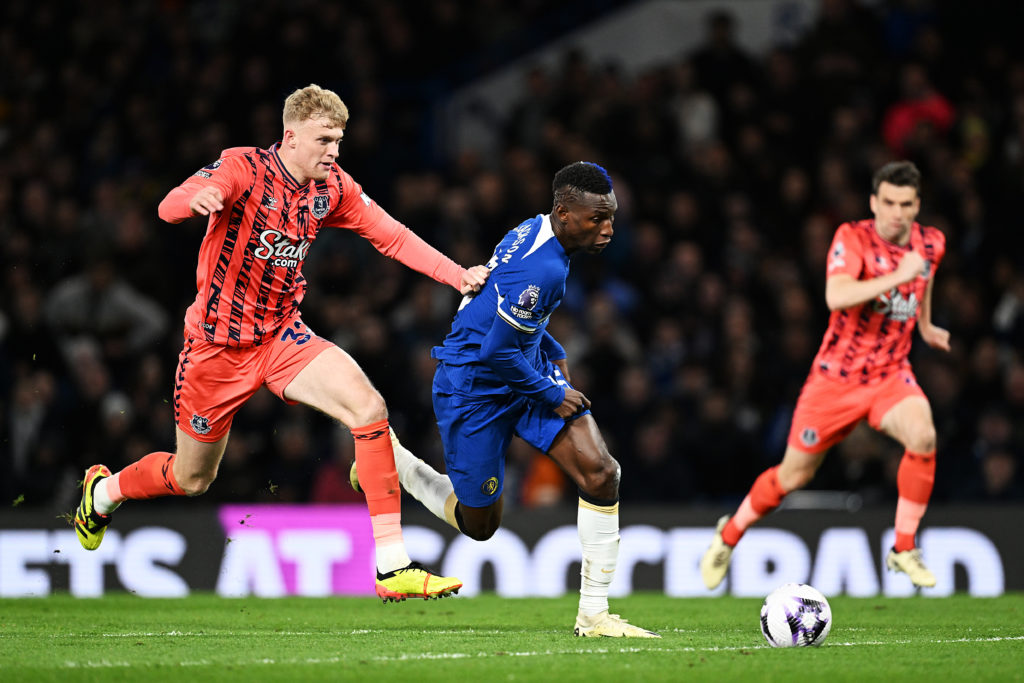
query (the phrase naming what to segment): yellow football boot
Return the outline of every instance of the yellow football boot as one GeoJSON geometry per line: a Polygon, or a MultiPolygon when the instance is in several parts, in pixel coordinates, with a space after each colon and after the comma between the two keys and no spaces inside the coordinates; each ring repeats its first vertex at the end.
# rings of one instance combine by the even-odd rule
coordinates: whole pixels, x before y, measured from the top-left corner
{"type": "Polygon", "coordinates": [[[411,562],[408,566],[382,574],[378,571],[376,582],[376,593],[385,603],[403,601],[409,598],[436,599],[455,595],[463,585],[461,581],[452,577],[443,577],[434,574],[417,562],[411,562]]]}
{"type": "Polygon", "coordinates": [[[112,519],[111,515],[103,515],[95,511],[94,504],[94,492],[96,484],[104,478],[111,476],[110,470],[103,465],[94,465],[87,470],[83,482],[83,494],[74,518],[74,527],[80,544],[87,550],[94,550],[98,548],[102,541],[106,529],[112,519]]]}

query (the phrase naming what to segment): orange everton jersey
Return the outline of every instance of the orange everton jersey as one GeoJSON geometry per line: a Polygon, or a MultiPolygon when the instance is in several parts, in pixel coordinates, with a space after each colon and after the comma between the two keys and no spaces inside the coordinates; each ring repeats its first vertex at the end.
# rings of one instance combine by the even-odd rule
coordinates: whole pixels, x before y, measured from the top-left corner
{"type": "Polygon", "coordinates": [[[296,313],[307,288],[301,269],[313,242],[323,227],[339,227],[353,230],[370,241],[379,251],[457,288],[462,268],[431,248],[372,201],[352,177],[335,164],[327,180],[299,184],[280,159],[276,145],[268,149],[236,148],[225,150],[217,161],[203,168],[181,186],[191,195],[205,185],[220,189],[225,209],[211,215],[198,258],[196,299],[186,313],[185,321],[188,332],[213,343],[234,347],[256,346],[271,338],[280,325],[296,313]]]}
{"type": "Polygon", "coordinates": [[[899,370],[909,368],[908,358],[920,303],[945,251],[945,237],[938,229],[913,223],[909,244],[901,246],[889,242],[876,233],[874,219],[842,224],[835,234],[827,261],[827,276],[846,273],[859,280],[867,280],[892,272],[904,254],[912,250],[919,252],[926,261],[922,274],[913,280],[882,294],[873,300],[831,313],[829,325],[812,367],[812,373],[819,373],[838,380],[863,384],[886,377],[899,370]]]}

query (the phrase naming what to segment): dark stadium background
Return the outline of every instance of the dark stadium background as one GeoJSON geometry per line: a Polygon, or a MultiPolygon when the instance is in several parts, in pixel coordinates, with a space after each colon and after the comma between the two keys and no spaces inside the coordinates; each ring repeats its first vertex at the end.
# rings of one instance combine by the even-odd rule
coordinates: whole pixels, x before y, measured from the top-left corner
{"type": "MultiPolygon", "coordinates": [[[[630,504],[730,507],[740,500],[758,471],[780,459],[792,406],[826,324],[823,257],[838,223],[867,216],[870,173],[890,158],[911,158],[925,174],[921,220],[944,231],[949,247],[935,284],[934,319],[952,332],[953,352],[945,356],[916,341],[912,362],[933,406],[940,441],[934,505],[1024,504],[1024,263],[1019,206],[1024,186],[1024,63],[1015,2],[821,0],[805,31],[761,53],[735,43],[720,53],[706,49],[704,28],[671,58],[633,73],[578,48],[521,75],[528,88],[504,118],[480,104],[500,144],[486,155],[451,149],[446,105],[458,91],[582,27],[641,3],[468,0],[222,3],[181,0],[36,3],[10,0],[0,6],[0,389],[0,503],[49,515],[73,507],[82,471],[96,461],[118,469],[151,451],[173,449],[172,380],[205,220],[173,226],[159,222],[155,207],[164,194],[230,145],[272,145],[280,136],[280,105],[289,91],[312,82],[338,91],[352,112],[339,163],[389,212],[464,265],[484,262],[497,238],[521,220],[550,209],[550,177],[563,164],[585,157],[611,170],[621,206],[613,246],[602,256],[576,259],[567,296],[550,328],[568,349],[574,383],[593,400],[593,410],[623,471],[622,498],[630,504]],[[100,327],[90,306],[116,305],[130,322],[100,327]],[[913,113],[923,99],[950,116],[929,123],[913,113]],[[886,126],[893,109],[911,113],[909,128],[886,126]],[[114,280],[113,288],[92,294],[87,278],[114,280]]],[[[393,424],[409,448],[440,468],[439,442],[430,405],[431,347],[443,337],[457,302],[455,293],[382,257],[352,235],[323,234],[306,264],[305,321],[354,355],[388,401],[393,424]]],[[[262,392],[238,413],[219,479],[193,506],[234,501],[330,502],[359,500],[346,486],[351,437],[323,417],[262,392]]],[[[825,503],[893,506],[899,447],[865,429],[834,450],[810,488],[838,492],[825,503]]],[[[510,451],[505,503],[509,509],[573,503],[576,494],[544,460],[519,444],[510,451]]],[[[743,2],[728,3],[737,32],[744,29],[743,2]]],[[[182,501],[135,504],[150,511],[182,501]]]]}

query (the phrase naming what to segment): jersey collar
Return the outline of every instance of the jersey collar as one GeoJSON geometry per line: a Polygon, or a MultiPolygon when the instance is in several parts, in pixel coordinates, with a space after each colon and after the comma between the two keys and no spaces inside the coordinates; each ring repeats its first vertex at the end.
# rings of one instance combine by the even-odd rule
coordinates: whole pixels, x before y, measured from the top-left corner
{"type": "Polygon", "coordinates": [[[271,155],[274,162],[281,174],[288,189],[299,190],[302,186],[287,169],[280,157],[278,151],[281,143],[277,141],[270,149],[271,155]]]}
{"type": "Polygon", "coordinates": [[[541,215],[542,220],[541,224],[537,232],[533,243],[529,249],[522,257],[525,258],[549,241],[554,241],[563,257],[568,261],[568,255],[564,247],[553,233],[550,214],[541,215]]]}

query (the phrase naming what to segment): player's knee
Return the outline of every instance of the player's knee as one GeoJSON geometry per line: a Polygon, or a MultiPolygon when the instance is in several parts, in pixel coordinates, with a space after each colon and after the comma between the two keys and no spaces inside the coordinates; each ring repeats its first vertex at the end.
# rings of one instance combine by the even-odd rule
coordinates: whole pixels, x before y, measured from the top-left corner
{"type": "Polygon", "coordinates": [[[482,519],[467,519],[463,518],[459,520],[459,527],[463,534],[476,541],[485,541],[491,538],[496,532],[500,525],[500,521],[496,521],[493,517],[482,519]]]}
{"type": "Polygon", "coordinates": [[[489,539],[495,534],[501,523],[501,513],[502,507],[500,501],[487,508],[480,508],[466,509],[460,505],[455,508],[455,519],[459,530],[468,537],[477,541],[485,541],[489,539]]]}
{"type": "Polygon", "coordinates": [[[386,405],[384,400],[380,393],[374,390],[368,394],[365,400],[360,402],[357,408],[352,409],[352,422],[351,426],[357,427],[374,423],[386,419],[388,416],[386,405]]]}
{"type": "Polygon", "coordinates": [[[915,453],[924,454],[935,452],[937,439],[934,427],[930,425],[924,425],[913,430],[909,436],[908,441],[906,445],[907,449],[915,453]]]}
{"type": "Polygon", "coordinates": [[[615,459],[608,455],[600,460],[597,466],[584,473],[580,488],[588,495],[598,499],[611,500],[617,498],[621,472],[620,467],[615,459]]]}
{"type": "Polygon", "coordinates": [[[467,525],[467,528],[463,529],[463,533],[470,538],[476,541],[485,541],[490,539],[495,533],[498,527],[490,525],[478,525],[480,526],[467,525]]]}
{"type": "Polygon", "coordinates": [[[188,497],[192,497],[202,495],[208,490],[215,478],[216,474],[195,474],[181,477],[178,480],[178,484],[188,497]]]}

